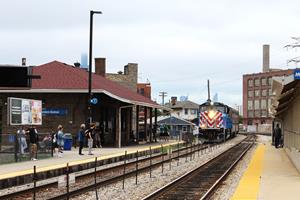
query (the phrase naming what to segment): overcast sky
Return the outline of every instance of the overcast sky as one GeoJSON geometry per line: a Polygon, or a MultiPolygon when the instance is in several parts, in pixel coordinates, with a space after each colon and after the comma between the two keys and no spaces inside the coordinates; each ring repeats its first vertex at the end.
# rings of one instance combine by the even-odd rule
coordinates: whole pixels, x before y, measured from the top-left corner
{"type": "Polygon", "coordinates": [[[139,81],[144,83],[147,79],[151,82],[153,98],[160,102],[159,92],[164,91],[168,93],[168,99],[172,96],[188,95],[190,100],[200,103],[207,99],[206,81],[210,78],[212,94],[218,93],[219,100],[233,106],[242,104],[242,75],[246,73],[260,72],[262,67],[262,44],[271,44],[271,67],[282,68],[294,68],[294,65],[287,66],[286,61],[300,53],[293,50],[288,51],[282,47],[292,41],[290,37],[299,35],[300,1],[287,0],[283,1],[269,0],[254,0],[250,1],[234,0],[205,1],[199,0],[88,0],[51,0],[46,1],[36,0],[2,0],[0,4],[0,64],[21,64],[21,58],[26,56],[28,65],[39,65],[56,60],[70,64],[79,61],[82,53],[88,53],[89,37],[89,10],[101,10],[103,15],[94,15],[94,34],[93,57],[107,57],[107,72],[114,72],[123,70],[123,66],[131,62],[139,64],[139,81]]]}

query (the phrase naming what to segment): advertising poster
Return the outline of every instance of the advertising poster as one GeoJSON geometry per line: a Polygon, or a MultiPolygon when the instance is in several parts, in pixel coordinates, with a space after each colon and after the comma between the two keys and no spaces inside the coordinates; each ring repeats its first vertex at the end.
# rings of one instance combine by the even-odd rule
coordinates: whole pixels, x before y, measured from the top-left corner
{"type": "Polygon", "coordinates": [[[9,111],[10,125],[42,125],[42,101],[38,100],[27,99],[15,98],[10,98],[12,97],[8,98],[9,106],[9,111]]]}

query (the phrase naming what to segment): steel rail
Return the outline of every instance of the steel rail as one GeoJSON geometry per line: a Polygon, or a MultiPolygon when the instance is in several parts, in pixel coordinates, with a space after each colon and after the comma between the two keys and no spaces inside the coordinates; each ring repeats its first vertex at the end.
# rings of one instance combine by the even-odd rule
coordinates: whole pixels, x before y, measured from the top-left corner
{"type": "MultiPolygon", "coordinates": [[[[28,194],[31,194],[33,190],[33,187],[7,194],[2,195],[1,194],[0,199],[10,199],[28,194]]],[[[113,170],[117,171],[118,170],[123,168],[125,166],[121,163],[118,165],[114,166],[103,169],[96,171],[98,177],[100,175],[98,174],[103,174],[113,170]]],[[[149,157],[145,157],[147,158],[142,158],[137,161],[136,160],[126,163],[126,168],[128,168],[136,165],[136,163],[140,164],[147,163],[150,159],[149,157]]],[[[55,182],[43,184],[36,187],[36,191],[40,191],[51,187],[55,187],[58,183],[56,180],[55,182]]],[[[77,181],[82,181],[80,180],[90,177],[88,176],[92,176],[96,173],[94,171],[92,172],[88,172],[84,174],[77,175],[76,178],[80,179],[77,181]]],[[[118,180],[119,177],[117,176],[103,182],[104,183],[100,182],[98,184],[100,187],[102,184],[106,185],[118,180]]],[[[162,153],[164,154],[158,154],[152,157],[153,160],[158,159],[162,157],[167,155],[167,153],[162,153]]],[[[178,157],[178,148],[171,153],[175,155],[176,156],[171,159],[177,159],[178,157]]],[[[179,148],[179,152],[184,152],[191,147],[184,147],[180,149],[179,148]]],[[[140,168],[139,172],[147,170],[149,168],[140,168]]],[[[125,175],[130,177],[132,173],[137,171],[133,170],[135,171],[129,173],[125,175]]],[[[152,165],[155,166],[161,164],[161,161],[154,164],[152,165]]],[[[200,150],[207,148],[207,146],[201,146],[200,150]]],[[[179,157],[183,157],[187,154],[185,153],[179,155],[179,157]]],[[[38,180],[41,181],[45,181],[48,179],[41,179],[43,180],[38,180]]],[[[94,169],[92,168],[84,170],[84,171],[94,169]]],[[[170,160],[164,160],[164,162],[168,162],[170,160]]],[[[51,179],[55,178],[56,177],[52,177],[51,179]]],[[[102,165],[100,166],[104,166],[106,165],[102,165]]],[[[79,191],[80,193],[80,189],[78,189],[79,191]]],[[[85,191],[87,190],[82,189],[85,191]]],[[[95,187],[94,184],[93,187],[95,187]]],[[[89,186],[86,187],[89,188],[89,186]]],[[[195,152],[194,150],[193,153],[195,152]]]]}
{"type": "MultiPolygon", "coordinates": [[[[185,180],[197,174],[198,170],[203,168],[207,166],[221,157],[224,153],[228,153],[242,143],[248,140],[253,137],[248,137],[246,138],[234,146],[227,150],[222,153],[216,157],[212,158],[212,159],[207,161],[200,166],[193,170],[184,174],[178,178],[152,193],[142,199],[145,200],[156,199],[160,196],[168,191],[170,191],[176,187],[178,185],[182,185],[185,180]]],[[[211,194],[211,193],[221,181],[223,179],[219,178],[213,185],[215,187],[210,187],[204,195],[203,200],[204,199],[211,194]]],[[[246,151],[245,149],[243,152],[239,157],[240,160],[242,158],[242,154],[245,155],[246,151]]],[[[249,150],[250,146],[254,145],[253,144],[253,141],[252,144],[247,147],[246,149],[249,150]]],[[[223,173],[222,177],[224,178],[226,177],[223,173]]],[[[231,172],[229,171],[231,170],[226,170],[227,173],[231,172]]],[[[236,161],[238,160],[236,159],[235,159],[236,161]]],[[[236,163],[238,162],[233,162],[236,163]]]]}

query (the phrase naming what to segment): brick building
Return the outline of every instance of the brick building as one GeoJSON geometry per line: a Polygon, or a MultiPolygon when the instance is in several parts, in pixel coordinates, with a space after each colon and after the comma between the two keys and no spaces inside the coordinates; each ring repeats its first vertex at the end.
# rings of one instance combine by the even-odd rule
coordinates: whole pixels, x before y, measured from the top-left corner
{"type": "Polygon", "coordinates": [[[142,95],[150,99],[151,99],[151,84],[149,83],[138,83],[137,86],[137,92],[142,95]]]}
{"type": "Polygon", "coordinates": [[[137,91],[137,86],[138,68],[138,64],[134,63],[128,63],[128,64],[124,66],[124,71],[120,71],[117,73],[106,73],[106,59],[104,58],[95,58],[95,73],[104,77],[109,80],[113,81],[125,87],[126,87],[135,92],[137,91]]]}
{"type": "Polygon", "coordinates": [[[291,69],[284,70],[276,69],[270,69],[269,64],[269,45],[263,45],[263,72],[243,75],[243,123],[245,126],[250,125],[255,125],[257,126],[261,124],[272,124],[273,119],[270,112],[271,105],[272,89],[271,87],[272,83],[272,77],[279,77],[291,75],[294,71],[291,69]]]}
{"type": "MultiPolygon", "coordinates": [[[[45,132],[56,131],[57,124],[62,124],[65,132],[76,134],[81,123],[86,122],[89,114],[87,109],[88,105],[88,73],[86,70],[57,61],[55,61],[39,66],[33,67],[33,75],[41,75],[41,79],[33,79],[31,88],[23,89],[8,89],[0,88],[0,119],[3,133],[15,133],[17,127],[10,126],[7,122],[7,97],[15,97],[42,100],[43,105],[43,109],[61,109],[67,112],[63,115],[43,115],[43,126],[37,127],[40,132],[45,132]]],[[[99,99],[99,103],[93,106],[93,111],[92,116],[94,121],[102,125],[105,137],[105,144],[109,146],[114,146],[118,147],[128,144],[132,141],[137,141],[140,139],[139,134],[139,128],[138,123],[132,123],[133,117],[133,109],[138,110],[142,108],[148,111],[152,117],[152,110],[156,111],[162,107],[149,99],[136,93],[136,88],[134,91],[122,86],[99,75],[99,68],[96,67],[96,74],[92,74],[92,90],[93,96],[99,99]]],[[[152,141],[151,129],[147,130],[147,125],[143,131],[146,135],[145,140],[152,141]]],[[[152,128],[152,119],[148,127],[152,128]]],[[[135,117],[137,122],[139,116],[135,117]]],[[[153,125],[157,121],[154,120],[153,125]]]]}

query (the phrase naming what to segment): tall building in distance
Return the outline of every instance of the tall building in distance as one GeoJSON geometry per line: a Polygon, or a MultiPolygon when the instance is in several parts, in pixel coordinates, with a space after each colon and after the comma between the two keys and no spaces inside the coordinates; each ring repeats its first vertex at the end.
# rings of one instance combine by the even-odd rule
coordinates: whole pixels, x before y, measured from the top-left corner
{"type": "Polygon", "coordinates": [[[88,57],[86,53],[82,53],[81,56],[81,62],[80,65],[81,63],[81,68],[88,68],[88,57]]]}
{"type": "Polygon", "coordinates": [[[271,86],[272,84],[272,77],[280,77],[287,76],[293,74],[294,70],[292,69],[283,70],[279,69],[271,69],[269,64],[270,58],[270,45],[263,45],[263,63],[262,72],[258,73],[248,74],[243,75],[243,125],[247,126],[248,125],[255,125],[257,126],[261,124],[272,124],[272,118],[270,112],[272,92],[271,86]]]}

